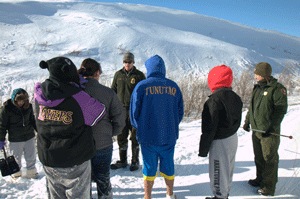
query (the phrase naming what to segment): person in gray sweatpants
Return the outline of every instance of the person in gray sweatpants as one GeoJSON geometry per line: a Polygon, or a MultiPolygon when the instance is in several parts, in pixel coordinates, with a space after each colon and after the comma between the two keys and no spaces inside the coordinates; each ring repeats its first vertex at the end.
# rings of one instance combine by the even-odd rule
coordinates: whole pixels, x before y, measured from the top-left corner
{"type": "Polygon", "coordinates": [[[90,194],[90,189],[86,188],[90,184],[91,178],[91,162],[89,159],[80,165],[76,165],[72,167],[64,168],[56,168],[44,166],[44,171],[47,177],[46,184],[48,196],[49,199],[57,199],[66,198],[70,199],[81,198],[87,198],[90,194]],[[80,178],[80,184],[78,182],[80,178]]]}
{"type": "Polygon", "coordinates": [[[206,197],[206,199],[228,198],[231,186],[238,142],[237,133],[236,133],[240,125],[241,121],[242,110],[243,104],[240,98],[236,93],[232,91],[231,85],[233,78],[232,71],[229,67],[222,65],[213,68],[209,73],[208,78],[208,85],[212,92],[207,101],[205,102],[202,114],[202,133],[200,141],[199,156],[205,157],[209,154],[209,173],[211,189],[213,193],[214,197],[206,197]]]}

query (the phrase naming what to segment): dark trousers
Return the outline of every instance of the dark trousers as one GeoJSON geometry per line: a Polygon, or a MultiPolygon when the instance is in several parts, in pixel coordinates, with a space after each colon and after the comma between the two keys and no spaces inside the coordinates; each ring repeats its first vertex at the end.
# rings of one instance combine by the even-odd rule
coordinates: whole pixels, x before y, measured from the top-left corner
{"type": "Polygon", "coordinates": [[[268,193],[274,195],[277,181],[278,181],[278,169],[279,159],[278,150],[280,142],[280,140],[279,136],[270,135],[272,136],[265,138],[258,138],[253,132],[252,138],[253,142],[253,146],[255,158],[256,170],[257,180],[261,182],[261,187],[266,189],[268,193]]]}
{"type": "Polygon", "coordinates": [[[110,166],[112,158],[113,145],[108,147],[101,150],[97,150],[96,153],[95,157],[92,158],[92,179],[96,182],[97,186],[98,199],[99,198],[111,198],[107,196],[110,196],[110,194],[112,199],[112,189],[110,179],[110,166]]]}
{"type": "Polygon", "coordinates": [[[129,131],[131,131],[131,134],[130,139],[132,143],[132,149],[139,147],[138,140],[137,142],[136,135],[137,131],[132,126],[130,120],[129,114],[129,110],[126,110],[126,124],[122,131],[122,133],[117,136],[117,139],[120,151],[121,150],[127,150],[128,146],[128,141],[129,131]]]}

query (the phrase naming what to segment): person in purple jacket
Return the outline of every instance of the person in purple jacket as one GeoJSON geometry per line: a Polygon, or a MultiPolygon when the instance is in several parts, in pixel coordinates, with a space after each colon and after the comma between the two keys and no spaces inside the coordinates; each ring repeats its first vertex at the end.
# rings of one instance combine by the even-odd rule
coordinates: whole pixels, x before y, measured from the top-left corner
{"type": "Polygon", "coordinates": [[[179,135],[179,124],[184,116],[183,100],[181,91],[177,84],[165,77],[166,73],[165,65],[163,60],[160,56],[156,55],[147,60],[145,64],[147,71],[147,79],[139,82],[132,93],[130,105],[130,118],[132,126],[137,130],[137,139],[141,147],[143,159],[143,167],[145,198],[150,199],[154,181],[157,176],[158,159],[160,162],[160,175],[165,178],[167,189],[167,198],[174,199],[176,195],[173,193],[174,177],[174,152],[176,141],[179,135]]]}
{"type": "Polygon", "coordinates": [[[80,88],[80,82],[76,67],[70,59],[63,57],[56,57],[46,61],[41,61],[39,66],[43,69],[47,68],[51,76],[42,83],[37,83],[35,87],[35,95],[34,93],[36,123],[38,131],[37,140],[38,157],[43,165],[46,177],[46,182],[48,198],[91,198],[90,190],[91,182],[91,163],[90,159],[95,156],[96,151],[91,126],[94,126],[106,114],[105,106],[91,97],[80,88]]]}

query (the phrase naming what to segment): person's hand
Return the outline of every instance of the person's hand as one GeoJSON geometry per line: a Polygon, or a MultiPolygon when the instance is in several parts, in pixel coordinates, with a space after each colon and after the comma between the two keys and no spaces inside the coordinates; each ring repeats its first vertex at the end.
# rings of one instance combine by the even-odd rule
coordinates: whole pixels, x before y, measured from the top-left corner
{"type": "Polygon", "coordinates": [[[2,150],[3,149],[5,145],[5,141],[0,141],[0,150],[2,150]]]}
{"type": "Polygon", "coordinates": [[[271,126],[265,133],[262,133],[262,137],[264,137],[265,138],[270,136],[271,134],[270,133],[274,132],[274,130],[271,126]]]}
{"type": "Polygon", "coordinates": [[[250,132],[250,124],[249,123],[245,123],[243,127],[244,130],[248,132],[250,132]]]}

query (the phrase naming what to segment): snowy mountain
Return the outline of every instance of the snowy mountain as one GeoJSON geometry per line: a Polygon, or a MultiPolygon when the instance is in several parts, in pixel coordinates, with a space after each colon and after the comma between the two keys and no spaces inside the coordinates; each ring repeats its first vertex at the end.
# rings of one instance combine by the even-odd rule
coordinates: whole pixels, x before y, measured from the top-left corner
{"type": "Polygon", "coordinates": [[[190,12],[143,5],[112,3],[78,2],[52,2],[24,1],[18,2],[8,1],[0,3],[0,83],[2,87],[0,95],[6,97],[10,90],[21,86],[32,87],[33,83],[39,81],[48,75],[47,71],[41,70],[38,65],[41,60],[47,60],[56,56],[66,56],[73,60],[78,68],[84,58],[91,57],[101,62],[105,75],[111,75],[118,69],[122,67],[122,52],[129,50],[135,54],[137,67],[146,72],[144,65],[145,60],[158,53],[165,61],[168,71],[178,74],[190,72],[206,75],[212,67],[222,64],[230,65],[236,75],[250,65],[263,61],[269,62],[273,67],[274,73],[280,73],[285,65],[299,65],[300,61],[300,38],[291,36],[275,31],[259,29],[216,18],[205,16],[190,12]]]}

